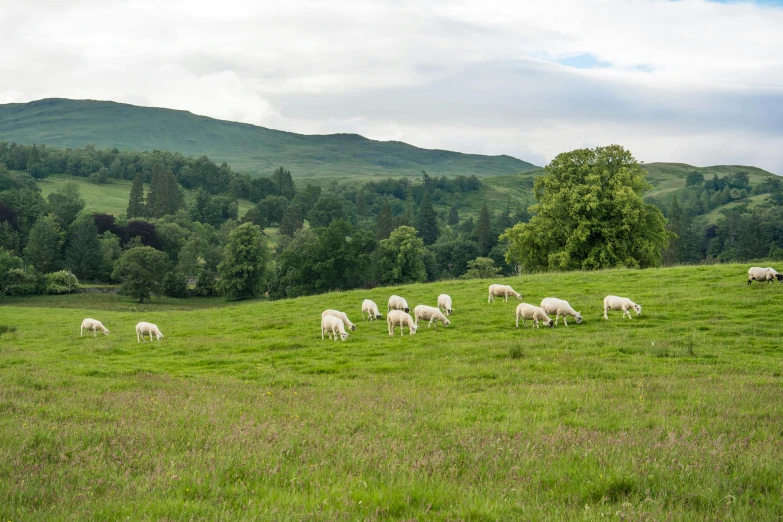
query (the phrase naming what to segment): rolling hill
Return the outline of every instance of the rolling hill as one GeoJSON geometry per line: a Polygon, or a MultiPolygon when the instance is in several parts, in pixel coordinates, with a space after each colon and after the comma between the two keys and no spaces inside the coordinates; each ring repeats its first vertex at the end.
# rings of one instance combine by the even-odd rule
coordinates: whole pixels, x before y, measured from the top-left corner
{"type": "Polygon", "coordinates": [[[28,103],[0,105],[0,141],[74,148],[92,144],[98,148],[117,148],[123,150],[167,150],[189,156],[206,155],[219,163],[225,161],[236,171],[266,175],[282,164],[297,178],[363,178],[419,175],[422,170],[437,176],[471,175],[484,176],[506,175],[535,169],[534,165],[509,156],[486,156],[420,148],[397,141],[376,141],[354,134],[304,135],[200,116],[184,111],[137,106],[106,101],[57,99],[44,99],[28,103]]]}

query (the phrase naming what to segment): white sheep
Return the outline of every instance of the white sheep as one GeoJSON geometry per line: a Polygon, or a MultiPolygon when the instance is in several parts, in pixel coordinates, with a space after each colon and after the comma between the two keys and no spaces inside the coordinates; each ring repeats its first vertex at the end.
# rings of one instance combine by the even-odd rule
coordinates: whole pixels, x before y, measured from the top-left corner
{"type": "Polygon", "coordinates": [[[102,331],[104,335],[109,335],[109,331],[100,321],[90,318],[85,318],[81,325],[80,332],[80,336],[83,336],[84,329],[88,331],[89,333],[91,330],[96,338],[98,330],[102,331]]]}
{"type": "Polygon", "coordinates": [[[417,330],[417,326],[411,316],[407,313],[401,310],[392,310],[387,315],[387,321],[388,331],[390,336],[394,336],[394,329],[396,326],[400,326],[401,335],[404,335],[404,326],[409,326],[409,335],[415,334],[417,330]]]}
{"type": "Polygon", "coordinates": [[[379,310],[376,303],[369,299],[365,299],[362,304],[362,316],[364,321],[364,315],[366,312],[368,316],[368,320],[372,321],[373,320],[382,318],[382,314],[380,314],[379,310]]]}
{"type": "MultiPolygon", "coordinates": [[[[414,313],[415,323],[418,328],[419,319],[429,320],[428,329],[433,323],[433,321],[440,321],[445,326],[449,326],[450,322],[438,308],[424,305],[417,305],[414,309],[414,313]]],[[[438,326],[436,322],[434,326],[438,326]]]]}
{"type": "Polygon", "coordinates": [[[348,328],[352,331],[356,331],[356,326],[350,321],[345,313],[332,309],[328,309],[321,313],[324,318],[327,314],[342,320],[347,328],[348,328]]]}
{"type": "Polygon", "coordinates": [[[439,294],[437,304],[438,308],[442,310],[445,315],[451,315],[453,312],[452,301],[451,297],[447,294],[439,294]]]}
{"type": "Polygon", "coordinates": [[[344,341],[350,336],[345,330],[344,322],[340,318],[330,315],[323,315],[322,318],[321,327],[322,339],[324,339],[324,333],[329,332],[329,338],[336,341],[339,333],[340,339],[344,341]]]}
{"type": "Polygon", "coordinates": [[[625,298],[611,295],[604,298],[604,319],[608,319],[607,312],[609,310],[623,310],[623,319],[627,313],[628,319],[632,318],[629,310],[633,309],[637,315],[641,315],[642,307],[627,298],[625,298]]]}
{"type": "Polygon", "coordinates": [[[783,282],[783,275],[780,274],[771,267],[761,268],[763,267],[751,267],[748,271],[748,280],[747,284],[750,285],[753,280],[760,282],[764,281],[769,282],[776,280],[779,282],[783,282]]]}
{"type": "Polygon", "coordinates": [[[391,295],[388,301],[387,312],[394,310],[401,310],[407,313],[411,311],[410,310],[407,301],[403,298],[396,295],[391,295]]]}
{"type": "Polygon", "coordinates": [[[158,341],[164,337],[156,325],[146,322],[140,322],[136,324],[137,342],[143,342],[145,334],[149,334],[151,342],[153,339],[153,334],[158,341]]]}
{"type": "Polygon", "coordinates": [[[534,321],[536,328],[540,328],[539,321],[541,321],[550,328],[554,326],[554,322],[550,319],[542,308],[526,303],[520,303],[516,309],[516,328],[518,328],[519,317],[523,318],[523,327],[526,327],[526,320],[530,319],[534,321]]]}
{"type": "Polygon", "coordinates": [[[568,326],[567,323],[566,316],[570,316],[575,317],[577,325],[582,322],[582,317],[581,313],[574,310],[567,301],[555,298],[546,298],[541,301],[541,308],[549,315],[556,314],[555,325],[557,325],[560,317],[563,316],[565,325],[568,326]]]}
{"type": "Polygon", "coordinates": [[[489,286],[489,293],[488,302],[494,302],[495,297],[499,297],[503,296],[505,299],[507,303],[509,295],[513,295],[519,300],[521,300],[523,296],[519,293],[514,290],[510,285],[504,285],[494,284],[489,286]]]}

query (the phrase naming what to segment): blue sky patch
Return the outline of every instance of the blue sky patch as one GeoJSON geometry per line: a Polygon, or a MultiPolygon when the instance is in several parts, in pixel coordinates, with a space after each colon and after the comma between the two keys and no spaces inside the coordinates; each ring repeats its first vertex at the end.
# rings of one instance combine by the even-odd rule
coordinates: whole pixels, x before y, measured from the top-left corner
{"type": "Polygon", "coordinates": [[[585,54],[554,60],[558,63],[565,66],[581,69],[590,69],[610,67],[612,64],[609,62],[602,61],[598,59],[593,55],[586,52],[585,54]]]}

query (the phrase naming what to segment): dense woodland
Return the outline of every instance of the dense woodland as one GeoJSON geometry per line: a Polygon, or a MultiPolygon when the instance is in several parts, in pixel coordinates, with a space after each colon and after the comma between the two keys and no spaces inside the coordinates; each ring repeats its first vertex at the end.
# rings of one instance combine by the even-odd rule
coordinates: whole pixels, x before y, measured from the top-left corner
{"type": "MultiPolygon", "coordinates": [[[[462,277],[485,277],[517,271],[547,269],[546,260],[533,266],[507,255],[509,236],[503,232],[531,219],[531,214],[510,202],[505,212],[490,213],[484,205],[477,219],[460,216],[461,203],[481,191],[481,181],[474,176],[430,177],[424,172],[416,179],[390,179],[349,186],[297,186],[289,172],[281,166],[267,177],[251,177],[201,157],[196,159],[161,151],[139,152],[86,148],[65,150],[0,142],[0,292],[10,295],[71,292],[82,282],[123,283],[122,291],[143,300],[152,294],[251,297],[266,292],[275,299],[337,290],[462,277]],[[88,213],[75,183],[44,198],[35,180],[54,174],[69,174],[100,184],[114,179],[133,180],[126,216],[88,213]],[[255,204],[243,217],[238,215],[238,198],[255,204]],[[195,288],[187,287],[187,276],[196,278],[195,288]],[[149,283],[135,288],[131,282],[142,280],[149,283]],[[273,243],[269,241],[271,233],[280,234],[273,243]]],[[[693,172],[668,201],[647,200],[646,208],[659,208],[668,219],[657,251],[636,266],[748,260],[767,256],[783,260],[783,182],[773,178],[751,187],[747,174],[741,172],[707,180],[693,172]],[[727,203],[735,203],[716,224],[706,224],[705,214],[727,203]],[[748,197],[766,193],[765,200],[751,209],[748,197]]],[[[552,265],[564,269],[609,267],[599,263],[552,265]]],[[[608,261],[612,265],[635,266],[621,259],[608,261]]],[[[641,194],[645,185],[640,180],[637,191],[641,194]]]]}

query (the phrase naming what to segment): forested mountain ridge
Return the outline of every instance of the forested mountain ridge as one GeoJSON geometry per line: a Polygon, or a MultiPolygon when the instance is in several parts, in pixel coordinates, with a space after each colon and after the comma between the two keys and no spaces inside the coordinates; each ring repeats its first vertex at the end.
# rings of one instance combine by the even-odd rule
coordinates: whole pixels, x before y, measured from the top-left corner
{"type": "Polygon", "coordinates": [[[297,178],[311,178],[360,177],[365,178],[418,176],[423,169],[432,175],[445,176],[467,175],[494,176],[535,169],[534,165],[510,156],[489,156],[419,148],[399,141],[377,141],[353,134],[307,135],[270,129],[249,124],[227,121],[196,115],[186,111],[137,106],[109,101],[79,100],[52,98],[25,103],[0,105],[0,141],[13,142],[26,145],[43,144],[63,148],[76,148],[92,145],[99,149],[110,148],[138,151],[163,150],[195,157],[205,155],[218,163],[227,162],[235,171],[266,175],[283,164],[297,178]]]}

